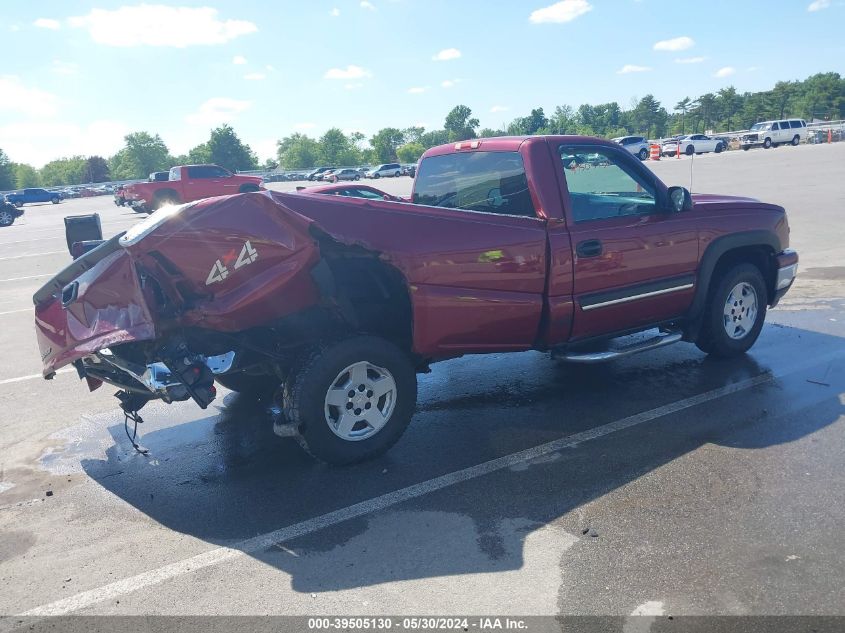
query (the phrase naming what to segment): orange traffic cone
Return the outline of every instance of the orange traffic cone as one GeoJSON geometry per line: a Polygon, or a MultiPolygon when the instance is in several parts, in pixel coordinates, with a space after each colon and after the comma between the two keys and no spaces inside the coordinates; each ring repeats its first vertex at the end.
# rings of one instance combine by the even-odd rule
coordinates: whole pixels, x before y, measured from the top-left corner
{"type": "Polygon", "coordinates": [[[650,144],[650,160],[660,161],[660,144],[650,144]]]}

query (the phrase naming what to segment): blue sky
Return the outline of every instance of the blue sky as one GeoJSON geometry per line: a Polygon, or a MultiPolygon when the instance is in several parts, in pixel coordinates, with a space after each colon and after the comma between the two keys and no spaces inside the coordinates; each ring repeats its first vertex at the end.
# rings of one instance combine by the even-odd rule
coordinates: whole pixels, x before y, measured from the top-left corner
{"type": "Polygon", "coordinates": [[[273,155],[276,140],[297,130],[316,136],[332,126],[369,135],[385,126],[441,128],[446,112],[459,102],[470,106],[484,127],[496,127],[541,105],[550,113],[556,105],[618,101],[626,110],[634,99],[651,92],[669,109],[679,100],[733,84],[739,91],[769,89],[777,80],[798,79],[823,70],[845,73],[844,0],[562,0],[327,0],[267,1],[187,0],[164,2],[40,0],[36,2],[2,2],[0,9],[0,145],[13,160],[41,165],[54,157],[75,154],[111,154],[121,147],[124,133],[141,130],[160,133],[174,154],[207,140],[210,128],[228,121],[263,159],[273,155]]]}

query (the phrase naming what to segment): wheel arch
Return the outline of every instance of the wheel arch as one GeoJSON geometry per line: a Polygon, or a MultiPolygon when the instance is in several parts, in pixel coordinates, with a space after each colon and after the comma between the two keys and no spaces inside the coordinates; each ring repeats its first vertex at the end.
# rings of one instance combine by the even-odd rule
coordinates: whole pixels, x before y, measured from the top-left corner
{"type": "Polygon", "coordinates": [[[759,268],[766,284],[767,296],[767,304],[774,298],[777,266],[774,256],[783,250],[781,241],[775,232],[767,230],[753,230],[727,235],[716,239],[707,247],[700,260],[696,280],[696,288],[694,298],[688,313],[685,340],[694,340],[700,330],[702,316],[715,280],[728,269],[740,262],[752,263],[759,268]]]}

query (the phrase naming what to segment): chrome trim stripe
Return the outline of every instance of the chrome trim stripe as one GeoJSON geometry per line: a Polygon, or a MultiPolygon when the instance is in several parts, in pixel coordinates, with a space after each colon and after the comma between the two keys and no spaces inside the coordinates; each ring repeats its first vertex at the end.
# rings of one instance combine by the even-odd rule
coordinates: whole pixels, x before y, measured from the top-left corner
{"type": "Polygon", "coordinates": [[[594,304],[589,305],[585,307],[582,305],[582,311],[587,311],[599,308],[628,302],[640,299],[693,288],[694,284],[692,283],[682,285],[645,293],[630,296],[594,304]]]}

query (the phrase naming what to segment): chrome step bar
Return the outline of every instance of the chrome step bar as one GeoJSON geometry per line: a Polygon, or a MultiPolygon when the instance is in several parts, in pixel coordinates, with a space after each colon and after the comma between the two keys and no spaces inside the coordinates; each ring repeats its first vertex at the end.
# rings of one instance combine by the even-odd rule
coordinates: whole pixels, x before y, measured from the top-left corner
{"type": "Polygon", "coordinates": [[[552,358],[566,362],[589,364],[605,362],[633,354],[656,349],[681,341],[683,336],[681,332],[671,331],[662,332],[656,336],[628,346],[599,351],[587,352],[580,352],[573,350],[552,350],[552,358]]]}

